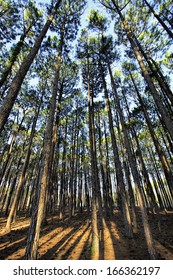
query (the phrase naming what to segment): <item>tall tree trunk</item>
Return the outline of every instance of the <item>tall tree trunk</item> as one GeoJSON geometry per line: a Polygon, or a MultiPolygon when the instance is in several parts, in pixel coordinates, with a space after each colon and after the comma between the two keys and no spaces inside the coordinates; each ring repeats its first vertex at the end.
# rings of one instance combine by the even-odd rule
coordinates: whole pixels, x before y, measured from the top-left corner
{"type": "Polygon", "coordinates": [[[135,89],[140,103],[142,106],[142,110],[143,110],[146,121],[151,135],[153,141],[157,152],[160,160],[162,164],[162,166],[167,182],[167,183],[172,194],[173,196],[173,175],[168,162],[163,152],[162,147],[161,147],[156,135],[152,126],[149,116],[142,99],[140,94],[133,77],[131,73],[130,72],[130,76],[135,89]]]}
{"type": "Polygon", "coordinates": [[[152,94],[153,98],[158,109],[161,115],[163,121],[173,141],[173,124],[171,119],[169,115],[165,109],[160,97],[154,85],[147,69],[138,50],[138,49],[132,40],[131,39],[131,44],[137,59],[142,71],[144,77],[152,94]]]}
{"type": "Polygon", "coordinates": [[[21,65],[20,68],[17,73],[13,80],[5,98],[0,108],[1,115],[0,116],[0,133],[1,133],[7,120],[13,106],[21,87],[23,81],[34,59],[38,52],[42,42],[51,24],[60,4],[62,0],[58,0],[55,5],[54,10],[53,8],[52,12],[44,26],[40,34],[36,40],[35,43],[30,52],[25,59],[21,65]]]}
{"type": "MultiPolygon", "coordinates": [[[[128,158],[128,157],[124,143],[123,136],[120,130],[120,126],[118,124],[118,131],[120,142],[121,147],[121,151],[123,158],[123,165],[127,182],[129,195],[130,205],[131,209],[131,213],[133,229],[133,233],[135,233],[136,234],[138,230],[137,225],[137,217],[136,213],[135,200],[134,191],[133,189],[131,180],[130,175],[130,164],[128,158]]],[[[115,103],[116,105],[116,100],[115,103]]]]}
{"type": "MultiPolygon", "coordinates": [[[[7,154],[5,159],[3,159],[3,163],[4,161],[2,168],[2,170],[0,174],[0,180],[1,182],[6,171],[7,167],[9,163],[9,161],[12,155],[14,145],[19,132],[20,132],[21,128],[22,127],[25,116],[25,111],[21,121],[20,122],[19,126],[18,126],[17,130],[14,131],[11,142],[7,151],[7,154]]],[[[0,192],[1,194],[1,190],[0,192]]]]}
{"type": "MultiPolygon", "coordinates": [[[[86,154],[88,153],[84,152],[84,154],[82,156],[83,161],[82,159],[84,174],[84,183],[85,199],[85,205],[87,208],[87,212],[89,215],[90,211],[90,198],[89,194],[88,181],[88,176],[86,158],[86,154]]],[[[85,138],[83,134],[82,135],[82,147],[83,151],[85,151],[85,138]]]]}
{"type": "Polygon", "coordinates": [[[117,180],[118,191],[121,196],[122,202],[122,207],[124,219],[125,227],[126,236],[131,237],[133,236],[132,229],[131,220],[126,195],[124,180],[122,165],[120,160],[119,155],[117,143],[114,130],[113,123],[111,108],[109,99],[108,94],[107,87],[103,70],[102,64],[100,60],[99,59],[100,73],[101,73],[104,90],[106,103],[107,110],[109,121],[109,126],[111,137],[112,144],[114,157],[114,163],[116,172],[116,176],[117,180]]]}
{"type": "MultiPolygon", "coordinates": [[[[35,230],[34,228],[34,224],[31,220],[31,223],[29,231],[27,240],[27,244],[25,256],[26,259],[37,259],[37,252],[39,240],[40,231],[44,213],[44,209],[46,204],[46,196],[49,180],[49,174],[51,159],[52,145],[53,129],[56,107],[56,103],[58,87],[59,74],[61,63],[62,50],[64,41],[64,30],[62,27],[61,35],[61,39],[56,62],[55,68],[55,72],[50,103],[49,115],[48,117],[43,150],[43,157],[41,170],[40,175],[40,181],[39,183],[40,193],[38,192],[39,196],[38,203],[37,222],[35,224],[35,230]]],[[[34,223],[35,221],[35,217],[33,217],[34,223]]]]}
{"type": "MultiPolygon", "coordinates": [[[[146,167],[143,157],[140,145],[136,131],[134,127],[130,127],[131,133],[134,138],[136,142],[137,150],[137,155],[136,155],[138,159],[141,166],[141,171],[144,177],[144,180],[146,184],[146,187],[148,191],[149,196],[150,196],[153,207],[158,208],[157,205],[155,197],[153,190],[146,167]]],[[[128,121],[130,121],[130,112],[126,97],[124,91],[125,90],[122,90],[123,96],[125,101],[126,107],[128,114],[128,121]]]]}
{"type": "Polygon", "coordinates": [[[164,123],[173,141],[173,124],[171,119],[164,107],[160,99],[159,93],[157,91],[153,82],[145,65],[142,59],[142,57],[138,48],[135,41],[138,39],[134,39],[135,37],[133,32],[129,27],[120,9],[115,1],[116,0],[111,0],[115,8],[115,9],[120,17],[121,20],[128,39],[130,43],[135,55],[137,60],[140,67],[145,80],[147,82],[148,88],[149,88],[151,92],[156,105],[160,113],[164,123]]]}
{"type": "Polygon", "coordinates": [[[103,193],[104,207],[107,215],[109,210],[108,198],[109,196],[108,187],[106,183],[105,173],[104,166],[104,159],[102,145],[101,128],[100,114],[98,111],[98,128],[99,144],[100,161],[101,176],[102,176],[103,193]]]}
{"type": "MultiPolygon", "coordinates": [[[[79,160],[79,166],[78,175],[79,179],[78,184],[78,190],[77,203],[77,207],[81,214],[82,212],[83,214],[83,174],[84,170],[83,165],[83,161],[84,157],[83,156],[79,156],[78,154],[79,160]]],[[[82,151],[82,146],[79,147],[80,151],[82,151]]]]}
{"type": "Polygon", "coordinates": [[[164,200],[165,200],[168,207],[172,209],[173,201],[173,197],[171,193],[171,197],[170,195],[169,197],[166,191],[165,184],[163,178],[163,177],[160,171],[154,155],[154,152],[150,149],[148,147],[149,154],[153,164],[156,176],[157,176],[157,179],[160,191],[161,191],[162,195],[161,195],[164,200]]]}
{"type": "MultiPolygon", "coordinates": [[[[79,154],[79,133],[78,124],[77,126],[76,137],[76,141],[75,162],[74,177],[74,182],[73,197],[72,202],[73,200],[72,214],[74,215],[76,209],[77,203],[76,198],[77,200],[77,180],[78,182],[77,178],[78,176],[79,154]]],[[[78,116],[77,117],[78,119],[78,116]]]]}
{"type": "Polygon", "coordinates": [[[66,154],[67,148],[66,144],[67,134],[67,125],[68,123],[66,118],[65,130],[64,135],[64,144],[62,156],[62,171],[60,177],[60,197],[59,201],[60,199],[59,206],[59,219],[63,219],[64,209],[64,202],[63,204],[64,200],[65,193],[66,177],[66,154]]]}
{"type": "Polygon", "coordinates": [[[96,153],[95,148],[95,135],[94,118],[94,114],[93,99],[91,95],[92,92],[90,87],[90,83],[91,79],[90,75],[89,56],[87,59],[88,84],[88,106],[89,116],[88,114],[89,120],[89,134],[90,146],[91,166],[91,173],[92,193],[92,200],[91,204],[92,210],[92,236],[91,255],[91,259],[94,260],[98,260],[99,258],[100,253],[99,242],[98,219],[97,214],[97,209],[98,191],[97,170],[96,164],[97,166],[95,154],[96,153]]]}
{"type": "Polygon", "coordinates": [[[143,0],[145,4],[146,4],[149,9],[153,14],[155,17],[159,22],[164,29],[173,40],[173,34],[172,32],[163,21],[160,17],[154,10],[150,4],[147,2],[149,1],[143,0]]]}
{"type": "Polygon", "coordinates": [[[140,43],[135,34],[133,34],[135,42],[139,49],[141,53],[145,59],[149,66],[151,71],[152,71],[153,76],[155,77],[159,84],[161,89],[163,90],[169,99],[172,105],[173,105],[173,94],[166,80],[157,64],[150,56],[149,58],[147,54],[143,49],[143,48],[140,43]]]}
{"type": "Polygon", "coordinates": [[[120,117],[120,120],[124,137],[124,142],[128,156],[129,162],[131,167],[131,171],[134,179],[135,192],[136,191],[140,208],[142,216],[142,220],[144,229],[145,236],[149,254],[150,254],[151,259],[155,259],[157,258],[157,254],[154,247],[152,236],[148,220],[148,218],[146,210],[144,204],[142,192],[142,187],[140,183],[139,176],[135,159],[130,146],[130,141],[125,124],[125,122],[124,118],[119,99],[118,94],[116,90],[112,73],[109,62],[108,60],[109,75],[110,74],[112,88],[115,95],[117,109],[120,117]]]}
{"type": "Polygon", "coordinates": [[[104,135],[106,150],[106,184],[108,191],[108,200],[110,211],[110,213],[113,213],[113,203],[114,205],[113,199],[112,186],[110,170],[110,165],[109,154],[108,141],[106,131],[106,125],[104,121],[104,135]]]}
{"type": "Polygon", "coordinates": [[[14,64],[17,59],[18,55],[19,55],[22,48],[24,44],[24,41],[27,35],[31,29],[32,27],[32,25],[30,25],[27,30],[26,30],[24,34],[21,35],[19,41],[13,49],[12,51],[11,58],[9,62],[9,65],[2,74],[2,77],[0,81],[0,87],[2,87],[2,85],[6,82],[7,78],[11,72],[12,68],[14,64]]]}
{"type": "Polygon", "coordinates": [[[7,217],[9,209],[9,207],[13,197],[13,193],[15,188],[17,179],[18,179],[18,175],[20,170],[20,166],[22,158],[23,157],[20,157],[17,165],[17,173],[15,175],[15,177],[14,177],[12,182],[10,188],[6,202],[3,211],[4,209],[4,216],[7,217]]]}
{"type": "Polygon", "coordinates": [[[32,128],[31,131],[30,138],[24,163],[22,170],[21,175],[20,177],[16,188],[14,197],[13,202],[11,206],[10,212],[7,220],[6,227],[6,231],[9,232],[11,231],[11,225],[15,210],[16,210],[17,205],[19,196],[22,188],[25,183],[26,179],[26,173],[28,166],[30,158],[31,152],[31,148],[35,131],[36,126],[38,117],[40,110],[41,102],[40,104],[36,112],[35,111],[35,116],[33,122],[32,128]]]}
{"type": "Polygon", "coordinates": [[[71,174],[69,188],[69,217],[72,217],[76,208],[76,193],[77,185],[76,187],[77,182],[76,177],[77,179],[77,162],[78,152],[77,154],[78,148],[78,137],[79,131],[77,123],[78,123],[78,114],[77,109],[73,121],[73,128],[72,139],[72,143],[71,162],[71,174]]]}
{"type": "MultiPolygon", "coordinates": [[[[60,87],[56,111],[55,123],[53,127],[52,141],[51,148],[49,164],[49,169],[47,177],[47,182],[49,183],[50,187],[48,190],[47,196],[46,196],[47,198],[45,202],[45,206],[42,225],[47,224],[46,218],[48,210],[47,203],[50,197],[54,191],[53,185],[53,165],[55,157],[55,149],[57,141],[57,133],[59,126],[60,115],[61,109],[61,103],[63,94],[64,78],[63,80],[60,87]]],[[[63,44],[63,36],[61,39],[61,44],[63,44]]],[[[60,53],[62,53],[62,49],[61,48],[60,53]]],[[[64,35],[62,34],[61,34],[62,36],[64,35]]]]}

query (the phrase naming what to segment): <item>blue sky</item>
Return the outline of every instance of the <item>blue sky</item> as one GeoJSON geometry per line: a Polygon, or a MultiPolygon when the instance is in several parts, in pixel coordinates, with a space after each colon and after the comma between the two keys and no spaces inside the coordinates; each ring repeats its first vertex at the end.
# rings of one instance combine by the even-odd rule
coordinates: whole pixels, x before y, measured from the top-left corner
{"type": "MultiPolygon", "coordinates": [[[[81,24],[85,26],[86,24],[87,26],[87,20],[86,22],[87,14],[89,14],[90,10],[92,9],[96,9],[96,10],[98,9],[103,12],[104,10],[103,6],[101,7],[101,6],[98,2],[96,3],[95,4],[93,0],[88,0],[86,5],[86,9],[83,15],[81,20],[81,24]],[[99,9],[100,6],[101,8],[99,9]]],[[[41,0],[36,0],[36,2],[41,3],[50,3],[50,0],[45,0],[39,1],[41,0]]]]}

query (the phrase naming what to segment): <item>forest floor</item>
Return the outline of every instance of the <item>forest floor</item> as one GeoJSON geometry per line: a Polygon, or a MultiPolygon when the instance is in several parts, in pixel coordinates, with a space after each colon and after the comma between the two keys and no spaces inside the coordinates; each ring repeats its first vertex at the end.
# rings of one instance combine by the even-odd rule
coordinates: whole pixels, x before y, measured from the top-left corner
{"type": "MultiPolygon", "coordinates": [[[[61,221],[55,216],[48,218],[48,224],[42,227],[39,245],[39,259],[44,260],[86,260],[90,259],[91,247],[91,222],[86,212],[81,214],[78,214],[70,219],[67,218],[61,221]]],[[[145,260],[149,259],[140,214],[138,216],[138,234],[136,234],[132,240],[125,237],[124,231],[123,220],[119,212],[115,209],[113,217],[106,219],[106,224],[104,228],[100,228],[100,259],[105,260],[117,259],[118,260],[145,260]]],[[[5,234],[3,231],[6,220],[2,217],[0,217],[0,260],[20,260],[24,259],[26,240],[30,220],[23,217],[19,218],[16,222],[12,224],[12,229],[11,233],[5,234]]],[[[149,214],[149,219],[155,247],[159,255],[159,259],[173,260],[173,211],[168,211],[166,214],[161,211],[160,218],[160,227],[155,216],[149,214]]]]}

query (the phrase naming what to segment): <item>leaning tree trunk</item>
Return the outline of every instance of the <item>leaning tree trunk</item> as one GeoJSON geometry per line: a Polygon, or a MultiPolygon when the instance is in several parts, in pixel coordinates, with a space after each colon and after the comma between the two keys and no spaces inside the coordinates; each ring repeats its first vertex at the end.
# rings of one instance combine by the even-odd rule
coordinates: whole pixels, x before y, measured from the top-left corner
{"type": "MultiPolygon", "coordinates": [[[[152,206],[156,208],[156,209],[158,208],[155,196],[153,190],[146,167],[143,157],[140,145],[136,132],[135,128],[133,126],[129,128],[131,129],[130,130],[133,138],[135,139],[137,147],[137,155],[136,155],[139,161],[141,167],[141,171],[143,175],[144,179],[144,181],[146,184],[146,188],[149,195],[151,199],[152,206]]],[[[128,121],[130,121],[130,112],[126,97],[124,91],[122,91],[126,106],[126,109],[128,113],[128,121]]]]}
{"type": "Polygon", "coordinates": [[[154,85],[147,69],[143,61],[140,53],[133,40],[131,38],[131,44],[136,57],[141,68],[141,70],[151,92],[156,105],[160,113],[166,128],[170,135],[173,141],[173,124],[171,119],[169,115],[165,109],[158,93],[154,85]]]}
{"type": "Polygon", "coordinates": [[[160,113],[166,128],[170,135],[173,141],[173,124],[171,119],[169,115],[165,109],[162,102],[161,102],[159,94],[156,89],[154,84],[144,63],[140,52],[140,46],[137,47],[136,40],[135,36],[133,32],[127,23],[122,13],[115,0],[111,0],[115,8],[115,12],[116,10],[118,14],[119,15],[123,25],[124,30],[126,33],[126,35],[130,43],[136,58],[141,69],[141,71],[147,84],[152,95],[156,105],[160,113]]]}
{"type": "MultiPolygon", "coordinates": [[[[4,162],[1,168],[0,177],[0,183],[3,179],[3,177],[6,171],[6,169],[9,163],[9,161],[12,155],[14,144],[15,146],[15,142],[19,132],[20,132],[21,128],[22,127],[25,116],[25,112],[23,116],[17,129],[17,130],[14,131],[11,142],[8,149],[7,154],[4,160],[1,161],[4,162]]],[[[1,187],[0,194],[1,196],[2,189],[1,187]]]]}
{"type": "Polygon", "coordinates": [[[156,135],[151,122],[150,119],[150,118],[144,104],[141,96],[135,82],[133,77],[131,73],[130,72],[130,76],[136,92],[140,103],[142,105],[142,109],[148,126],[150,133],[160,160],[167,182],[167,183],[172,194],[173,194],[173,175],[167,159],[164,154],[161,146],[156,135]]]}
{"type": "Polygon", "coordinates": [[[166,95],[170,101],[171,103],[172,106],[173,104],[173,94],[166,80],[157,64],[152,58],[148,56],[148,55],[143,49],[143,48],[140,43],[137,37],[133,34],[135,41],[141,53],[145,59],[148,64],[153,75],[156,79],[159,85],[162,90],[166,95]]]}
{"type": "Polygon", "coordinates": [[[5,98],[0,108],[1,115],[0,116],[0,133],[1,133],[7,120],[15,101],[19,92],[24,79],[34,59],[38,52],[42,42],[51,24],[59,6],[62,0],[58,0],[52,12],[42,30],[40,34],[36,40],[35,43],[30,52],[25,59],[21,65],[16,75],[13,80],[5,98]]]}
{"type": "Polygon", "coordinates": [[[40,110],[41,102],[35,114],[31,131],[29,143],[27,150],[27,151],[24,163],[22,170],[21,176],[20,177],[16,188],[14,198],[11,207],[9,215],[7,220],[6,227],[6,231],[9,232],[11,231],[11,225],[12,221],[17,205],[19,196],[22,188],[25,183],[26,179],[26,173],[28,166],[30,158],[31,152],[31,148],[35,131],[36,126],[38,117],[40,110]]]}
{"type": "Polygon", "coordinates": [[[146,4],[149,9],[153,14],[158,21],[164,29],[173,40],[173,34],[172,32],[160,17],[158,14],[157,16],[157,14],[154,10],[152,6],[145,0],[143,0],[145,4],[146,4]]]}
{"type": "MultiPolygon", "coordinates": [[[[134,190],[133,189],[131,180],[130,175],[130,165],[129,163],[127,154],[122,134],[120,130],[120,128],[118,125],[118,131],[120,142],[121,147],[121,151],[123,158],[123,166],[125,173],[126,178],[128,187],[129,197],[131,210],[131,214],[133,227],[133,233],[136,234],[138,232],[137,221],[136,211],[135,202],[134,190]]],[[[116,100],[115,103],[116,105],[116,100]]]]}
{"type": "Polygon", "coordinates": [[[11,58],[9,62],[9,66],[3,71],[1,80],[0,81],[0,87],[2,87],[2,85],[6,82],[7,78],[10,74],[13,66],[15,62],[17,59],[18,55],[19,55],[22,48],[24,44],[24,41],[27,35],[31,29],[32,27],[32,25],[30,25],[26,31],[20,36],[20,40],[19,41],[16,45],[12,51],[11,58]]]}
{"type": "Polygon", "coordinates": [[[5,218],[6,217],[8,216],[9,209],[11,201],[12,201],[13,195],[14,189],[15,191],[16,181],[17,181],[20,170],[20,165],[22,160],[22,156],[21,155],[17,164],[17,169],[16,167],[17,172],[11,183],[10,189],[4,206],[3,209],[5,218]]]}
{"type": "Polygon", "coordinates": [[[140,183],[139,176],[136,164],[136,161],[131,149],[129,136],[126,129],[124,117],[121,107],[117,91],[116,90],[112,73],[109,62],[107,60],[109,72],[110,75],[112,88],[114,93],[117,107],[117,110],[119,114],[121,124],[124,137],[124,142],[128,157],[131,168],[132,175],[134,180],[135,191],[136,191],[140,208],[142,216],[142,220],[144,229],[145,236],[149,254],[150,254],[151,259],[155,259],[157,258],[157,254],[154,247],[152,236],[149,224],[148,219],[147,213],[145,208],[142,193],[142,188],[140,183]]]}

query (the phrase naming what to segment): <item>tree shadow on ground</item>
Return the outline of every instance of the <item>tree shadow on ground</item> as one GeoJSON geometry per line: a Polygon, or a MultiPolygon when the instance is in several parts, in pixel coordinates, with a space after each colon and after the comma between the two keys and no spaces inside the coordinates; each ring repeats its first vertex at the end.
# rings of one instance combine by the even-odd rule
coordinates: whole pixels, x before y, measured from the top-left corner
{"type": "MultiPolygon", "coordinates": [[[[81,238],[84,233],[89,230],[89,223],[87,220],[89,218],[84,214],[81,220],[76,217],[72,217],[70,220],[66,219],[63,220],[53,219],[52,218],[48,219],[48,224],[42,228],[40,235],[40,242],[39,251],[40,259],[52,259],[56,251],[65,243],[70,242],[70,239],[75,239],[71,246],[71,251],[73,250],[81,238]],[[80,228],[84,226],[86,223],[88,226],[83,230],[79,236],[77,234],[80,228]],[[75,236],[78,236],[77,241],[75,236]]],[[[0,237],[0,259],[24,259],[24,256],[26,244],[26,237],[28,233],[29,224],[23,228],[17,228],[17,222],[12,224],[12,231],[9,233],[7,233],[0,237]]],[[[65,251],[64,252],[65,258],[67,258],[65,251]]]]}
{"type": "Polygon", "coordinates": [[[45,254],[41,255],[40,259],[67,259],[72,250],[74,249],[79,242],[82,237],[87,230],[88,230],[89,226],[88,225],[85,229],[84,225],[82,225],[79,227],[69,228],[69,232],[67,233],[68,228],[64,231],[59,234],[53,238],[51,248],[49,245],[49,248],[45,254]],[[77,232],[81,231],[80,232],[80,233],[77,232]]]}
{"type": "MultiPolygon", "coordinates": [[[[70,218],[65,217],[65,220],[59,220],[56,216],[47,218],[48,224],[42,227],[40,235],[39,248],[39,259],[71,260],[91,260],[91,226],[90,215],[83,213],[70,218]]],[[[107,217],[104,224],[100,223],[99,226],[100,250],[100,260],[109,260],[113,259],[124,260],[135,260],[149,259],[141,218],[139,213],[138,220],[138,233],[133,239],[129,239],[125,236],[123,218],[119,212],[115,211],[111,217],[107,217]]],[[[24,259],[25,250],[29,224],[29,219],[21,218],[13,224],[11,233],[5,234],[0,237],[0,259],[16,259],[20,260],[24,259]]],[[[149,216],[155,247],[159,254],[161,259],[173,259],[173,237],[172,239],[173,230],[172,221],[173,215],[171,212],[170,215],[161,215],[161,232],[158,231],[157,218],[156,221],[153,217],[149,216]]],[[[3,226],[5,225],[5,221],[2,218],[3,226]]]]}

